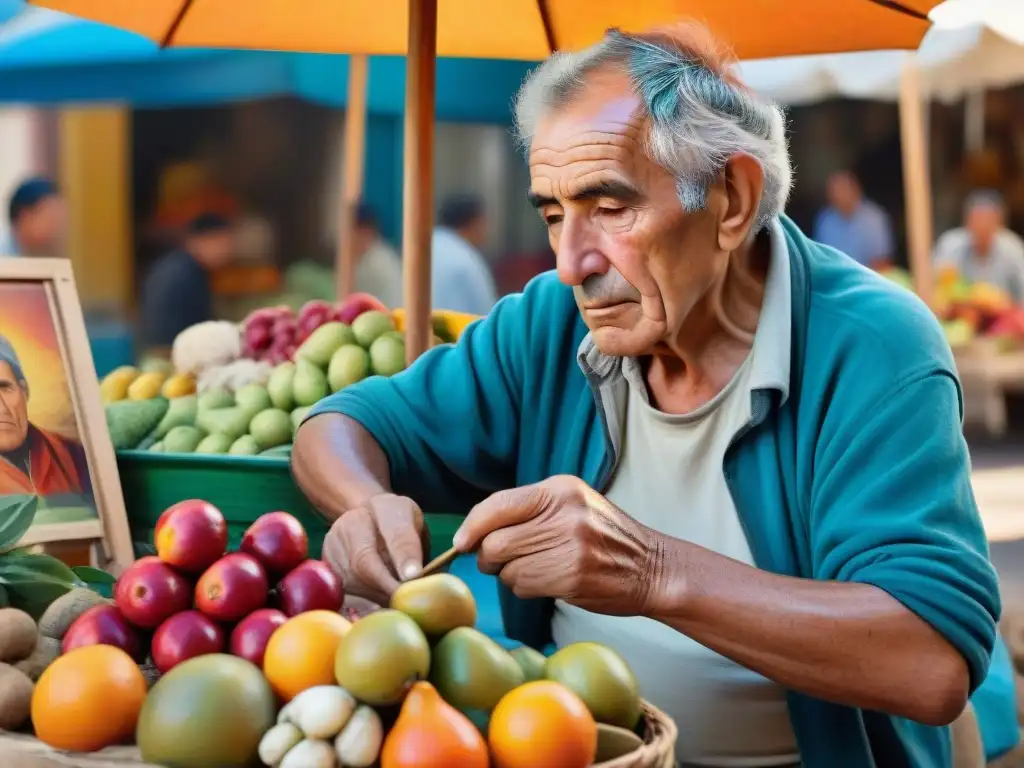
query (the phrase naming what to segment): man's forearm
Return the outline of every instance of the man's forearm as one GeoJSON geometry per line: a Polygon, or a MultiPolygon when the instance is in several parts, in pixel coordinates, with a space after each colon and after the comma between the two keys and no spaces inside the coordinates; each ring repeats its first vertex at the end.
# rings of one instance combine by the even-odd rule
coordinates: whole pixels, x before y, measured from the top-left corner
{"type": "Polygon", "coordinates": [[[334,520],[345,510],[360,505],[371,497],[391,490],[389,466],[386,456],[371,434],[356,421],[344,415],[328,413],[318,416],[303,424],[297,435],[293,448],[291,466],[296,482],[314,506],[334,520]]]}
{"type": "Polygon", "coordinates": [[[659,558],[646,613],[714,650],[792,690],[850,706],[886,712],[928,724],[944,724],[952,721],[962,710],[968,694],[968,669],[962,657],[939,633],[885,591],[872,585],[819,581],[782,576],[759,570],[695,545],[666,537],[659,558]]]}

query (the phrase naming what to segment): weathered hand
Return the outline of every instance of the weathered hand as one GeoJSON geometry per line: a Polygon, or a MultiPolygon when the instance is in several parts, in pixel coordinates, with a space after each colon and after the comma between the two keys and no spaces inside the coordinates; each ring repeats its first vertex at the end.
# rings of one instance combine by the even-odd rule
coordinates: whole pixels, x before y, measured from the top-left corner
{"type": "Polygon", "coordinates": [[[429,551],[428,533],[421,510],[410,498],[384,493],[372,497],[359,506],[344,512],[332,526],[324,542],[324,559],[342,577],[346,593],[367,599],[379,605],[387,605],[400,582],[416,576],[423,565],[424,552],[429,551]]]}
{"type": "Polygon", "coordinates": [[[616,615],[641,615],[659,566],[660,536],[625,514],[576,476],[555,476],[540,483],[495,493],[472,509],[454,540],[461,551],[477,550],[479,569],[496,574],[521,598],[553,597],[597,613],[616,615]]]}

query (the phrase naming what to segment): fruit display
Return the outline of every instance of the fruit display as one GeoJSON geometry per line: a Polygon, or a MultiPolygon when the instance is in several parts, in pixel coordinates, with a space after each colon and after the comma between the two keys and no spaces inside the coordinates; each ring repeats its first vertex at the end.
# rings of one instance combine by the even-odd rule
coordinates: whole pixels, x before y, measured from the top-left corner
{"type": "MultiPolygon", "coordinates": [[[[1015,306],[1009,294],[994,285],[985,282],[968,280],[951,268],[942,268],[938,274],[932,305],[941,323],[948,343],[955,349],[969,346],[977,339],[993,340],[995,350],[1002,352],[1024,348],[1024,308],[1015,306]]],[[[882,271],[883,275],[906,288],[914,290],[909,273],[899,268],[892,267],[882,271]]]]}
{"type": "MultiPolygon", "coordinates": [[[[404,315],[400,309],[390,313],[370,294],[355,294],[337,305],[320,300],[309,301],[296,313],[286,306],[257,309],[239,326],[221,322],[199,324],[183,331],[175,342],[174,365],[158,360],[114,370],[100,382],[108,426],[115,449],[172,453],[288,456],[295,432],[310,408],[323,398],[371,375],[392,376],[405,369],[404,315]]],[[[434,316],[434,344],[453,342],[474,316],[439,311],[434,316]]]]}
{"type": "Polygon", "coordinates": [[[112,601],[80,588],[53,602],[38,622],[14,608],[0,610],[0,729],[15,730],[31,725],[38,739],[56,749],[88,753],[133,740],[144,763],[182,768],[230,768],[260,764],[274,768],[588,768],[594,763],[601,724],[635,731],[640,721],[640,698],[633,672],[618,654],[597,642],[564,646],[549,659],[528,648],[507,651],[475,628],[478,606],[464,582],[444,573],[405,582],[394,594],[390,605],[360,617],[343,617],[341,580],[324,564],[308,558],[308,539],[301,525],[285,512],[272,512],[255,520],[237,552],[229,552],[221,514],[206,502],[190,499],[164,511],[154,535],[158,554],[138,560],[118,578],[112,601]]]}

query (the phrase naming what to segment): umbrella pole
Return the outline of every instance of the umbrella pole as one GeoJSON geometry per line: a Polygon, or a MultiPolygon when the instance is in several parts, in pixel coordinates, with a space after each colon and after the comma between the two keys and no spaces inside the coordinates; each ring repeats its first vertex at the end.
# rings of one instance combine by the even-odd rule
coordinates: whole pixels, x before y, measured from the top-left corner
{"type": "Polygon", "coordinates": [[[355,291],[355,276],[356,260],[354,234],[356,223],[356,209],[363,193],[368,77],[368,57],[362,53],[349,56],[349,72],[343,141],[342,184],[338,241],[335,269],[337,296],[341,300],[355,291]]]}
{"type": "Polygon", "coordinates": [[[409,19],[404,136],[403,228],[402,247],[404,267],[404,302],[406,313],[405,339],[407,363],[411,363],[430,346],[431,336],[431,243],[433,223],[433,176],[437,0],[409,0],[409,19]]]}
{"type": "Polygon", "coordinates": [[[931,254],[933,235],[932,210],[924,110],[920,85],[920,74],[913,56],[908,56],[901,77],[899,105],[906,222],[910,268],[915,290],[924,302],[931,305],[933,289],[931,254]]]}

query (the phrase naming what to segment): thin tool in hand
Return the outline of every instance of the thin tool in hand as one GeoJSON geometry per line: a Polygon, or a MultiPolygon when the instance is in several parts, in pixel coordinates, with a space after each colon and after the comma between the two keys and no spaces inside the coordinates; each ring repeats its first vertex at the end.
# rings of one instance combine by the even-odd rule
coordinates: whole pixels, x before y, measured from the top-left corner
{"type": "Polygon", "coordinates": [[[432,560],[425,565],[420,572],[419,577],[427,576],[442,569],[448,565],[460,554],[459,550],[453,547],[432,560]]]}

